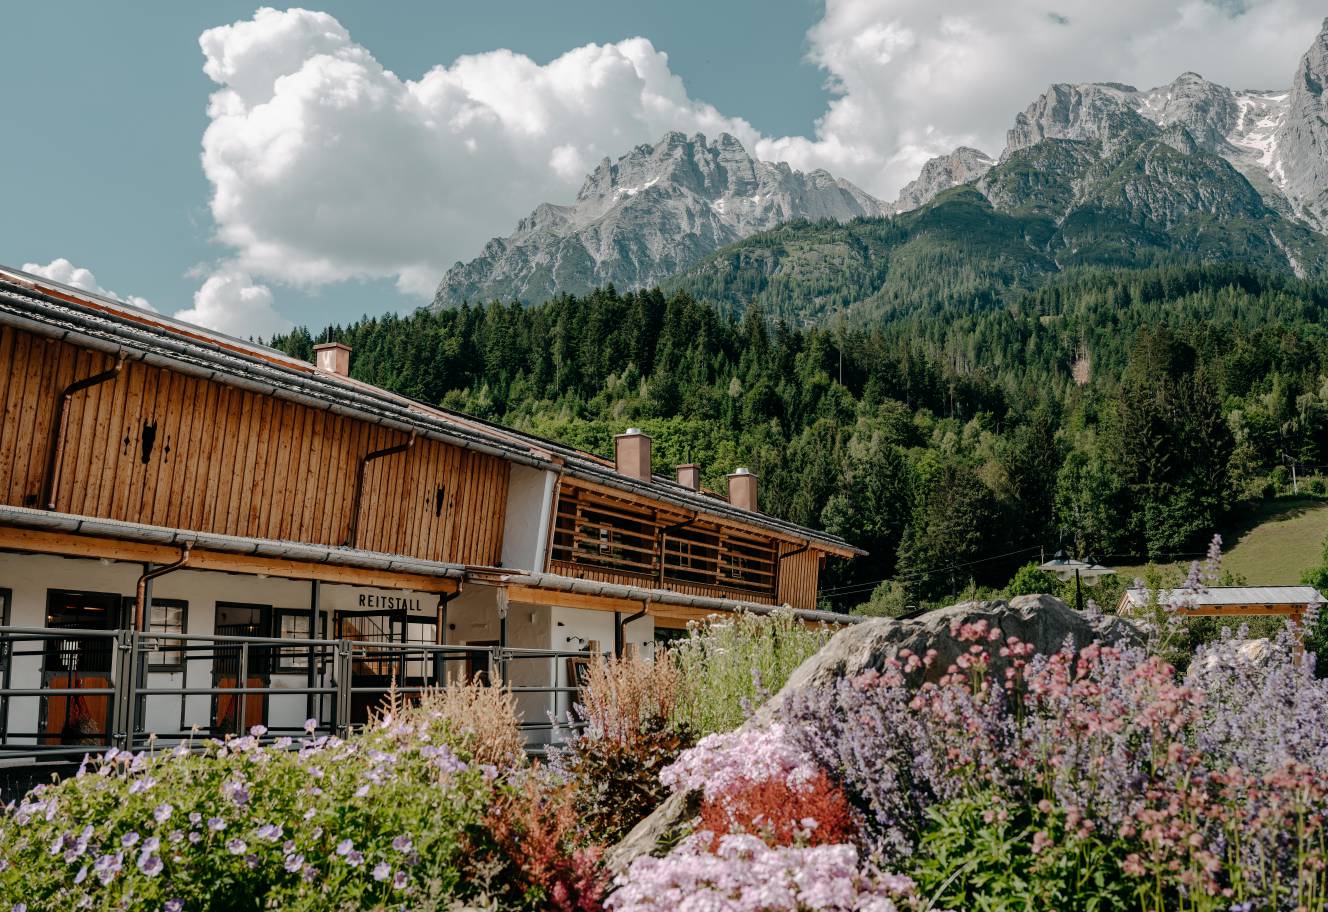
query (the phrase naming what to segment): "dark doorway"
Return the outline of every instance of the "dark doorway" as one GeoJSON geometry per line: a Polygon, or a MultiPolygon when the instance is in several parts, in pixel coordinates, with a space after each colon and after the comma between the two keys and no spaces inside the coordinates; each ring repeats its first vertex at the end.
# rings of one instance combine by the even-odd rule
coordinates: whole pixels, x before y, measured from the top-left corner
{"type": "MultiPolygon", "coordinates": [[[[370,711],[380,706],[393,685],[402,688],[418,688],[434,683],[436,668],[425,652],[407,652],[386,644],[381,649],[367,644],[356,649],[352,666],[352,688],[367,688],[366,692],[352,693],[350,723],[361,724],[367,721],[370,711]]],[[[336,616],[336,637],[366,644],[436,643],[437,620],[433,617],[411,616],[405,611],[339,611],[336,616]]]]}
{"type": "MultiPolygon", "coordinates": [[[[113,638],[108,636],[71,636],[47,639],[43,659],[42,682],[43,688],[76,690],[110,688],[112,683],[113,638]]],[[[41,714],[42,744],[107,744],[111,722],[111,698],[106,695],[76,695],[43,696],[41,714]]],[[[122,598],[120,594],[48,589],[46,627],[55,630],[84,631],[111,631],[120,627],[122,619],[122,598]]]]}
{"type": "MultiPolygon", "coordinates": [[[[217,688],[239,688],[242,678],[246,687],[269,687],[273,651],[269,646],[256,644],[218,643],[213,666],[213,686],[217,688]]],[[[268,703],[266,693],[244,694],[214,694],[212,715],[214,735],[243,734],[256,724],[266,724],[268,703]]],[[[270,637],[272,609],[269,605],[217,602],[214,631],[217,636],[270,637]]]]}

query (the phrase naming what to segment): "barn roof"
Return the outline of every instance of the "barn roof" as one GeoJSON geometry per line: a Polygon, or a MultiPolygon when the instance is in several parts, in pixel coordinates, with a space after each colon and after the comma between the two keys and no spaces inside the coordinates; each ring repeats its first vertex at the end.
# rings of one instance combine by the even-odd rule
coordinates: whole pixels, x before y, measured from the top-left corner
{"type": "Polygon", "coordinates": [[[309,364],[272,348],[199,327],[107,297],[0,265],[0,322],[74,343],[267,394],[499,456],[518,463],[555,470],[631,494],[767,530],[779,536],[806,541],[826,551],[845,557],[866,553],[837,536],[797,525],[766,514],[738,509],[717,495],[692,490],[658,474],[648,483],[620,474],[608,460],[563,444],[421,402],[360,381],[323,372],[309,364]]]}

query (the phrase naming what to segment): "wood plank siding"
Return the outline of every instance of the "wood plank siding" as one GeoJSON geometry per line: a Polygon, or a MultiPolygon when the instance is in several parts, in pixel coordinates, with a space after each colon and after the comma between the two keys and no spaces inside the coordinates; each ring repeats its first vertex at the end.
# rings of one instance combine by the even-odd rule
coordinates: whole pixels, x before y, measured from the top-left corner
{"type": "MultiPolygon", "coordinates": [[[[270,538],[334,546],[346,544],[360,458],[371,452],[406,442],[405,433],[247,390],[131,360],[114,379],[74,394],[67,415],[54,507],[61,512],[245,537],[270,538]]],[[[408,450],[367,463],[354,547],[445,562],[492,565],[500,560],[509,474],[506,460],[419,437],[408,450]]],[[[106,354],[0,326],[0,502],[39,508],[60,395],[69,384],[113,367],[114,359],[106,354]]]]}
{"type": "Polygon", "coordinates": [[[761,529],[690,514],[641,498],[611,495],[603,490],[564,480],[558,494],[549,571],[582,579],[666,589],[691,595],[738,599],[763,604],[788,604],[798,608],[815,608],[821,551],[804,548],[801,542],[776,538],[761,529]]]}

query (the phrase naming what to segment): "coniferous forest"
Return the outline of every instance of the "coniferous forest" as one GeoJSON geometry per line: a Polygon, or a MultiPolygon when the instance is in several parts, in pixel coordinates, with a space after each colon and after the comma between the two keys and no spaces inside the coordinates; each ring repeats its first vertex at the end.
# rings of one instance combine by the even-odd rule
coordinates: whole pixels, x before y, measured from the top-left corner
{"type": "Polygon", "coordinates": [[[1226,516],[1328,461],[1328,287],[1234,265],[1071,270],[1033,289],[1008,289],[978,304],[939,303],[924,291],[864,325],[843,321],[797,329],[756,309],[723,311],[680,290],[616,293],[611,287],[530,307],[502,303],[370,318],[312,333],[303,327],[271,341],[276,347],[310,361],[315,341],[338,340],[353,346],[352,375],[415,398],[610,454],[613,434],[637,424],[654,437],[656,470],[666,473],[675,462],[699,462],[706,485],[722,492],[725,473],[742,464],[760,474],[762,509],[796,522],[830,530],[867,549],[870,556],[830,570],[823,598],[843,610],[886,588],[909,605],[943,600],[973,584],[1002,586],[1021,565],[1059,548],[1101,559],[1166,559],[1198,552],[1226,516]]]}

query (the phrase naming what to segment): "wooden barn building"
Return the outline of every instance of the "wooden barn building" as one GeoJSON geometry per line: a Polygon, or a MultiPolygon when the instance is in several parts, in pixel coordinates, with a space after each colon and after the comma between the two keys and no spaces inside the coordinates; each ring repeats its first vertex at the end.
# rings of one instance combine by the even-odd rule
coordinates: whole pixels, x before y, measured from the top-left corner
{"type": "Polygon", "coordinates": [[[578,655],[646,647],[692,620],[724,611],[792,606],[808,621],[846,621],[816,610],[818,572],[827,558],[861,553],[836,537],[783,522],[758,510],[758,478],[740,468],[728,476],[727,497],[701,490],[697,466],[656,475],[649,437],[631,428],[617,438],[614,461],[377,389],[349,377],[350,350],[341,344],[318,345],[316,364],[10,269],[0,269],[0,760],[79,754],[93,746],[222,734],[262,724],[273,732],[298,732],[309,717],[327,731],[359,722],[389,684],[410,689],[474,674],[502,676],[517,692],[533,741],[548,740],[549,716],[562,717],[575,697],[578,655]]]}

